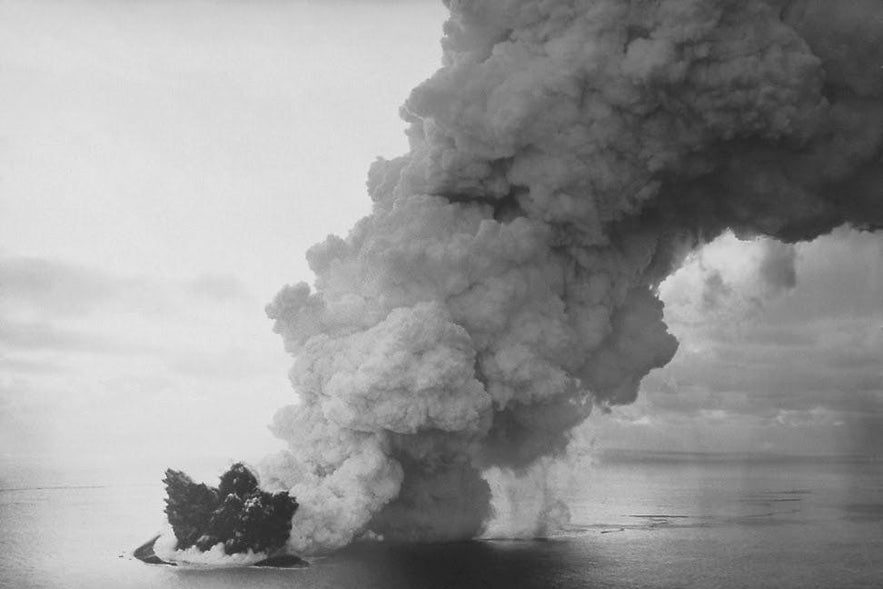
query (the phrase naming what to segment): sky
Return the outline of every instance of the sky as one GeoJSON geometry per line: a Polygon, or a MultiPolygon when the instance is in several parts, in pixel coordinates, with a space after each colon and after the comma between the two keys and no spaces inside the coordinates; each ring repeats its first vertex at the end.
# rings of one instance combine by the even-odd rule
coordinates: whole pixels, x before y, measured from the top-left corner
{"type": "MultiPolygon", "coordinates": [[[[0,2],[0,480],[12,479],[23,469],[109,471],[152,480],[165,465],[194,469],[240,459],[255,460],[279,446],[266,429],[275,409],[297,399],[285,376],[291,363],[263,308],[284,284],[312,280],[303,252],[330,233],[342,235],[371,208],[364,186],[367,169],[376,156],[392,157],[408,150],[398,109],[412,88],[438,68],[444,7],[438,2],[199,2],[92,2],[0,2]]],[[[646,377],[637,403],[593,416],[579,434],[582,443],[611,448],[810,454],[877,453],[883,439],[883,237],[842,228],[814,242],[790,246],[726,235],[697,253],[660,287],[668,324],[682,344],[673,362],[646,377]]]]}

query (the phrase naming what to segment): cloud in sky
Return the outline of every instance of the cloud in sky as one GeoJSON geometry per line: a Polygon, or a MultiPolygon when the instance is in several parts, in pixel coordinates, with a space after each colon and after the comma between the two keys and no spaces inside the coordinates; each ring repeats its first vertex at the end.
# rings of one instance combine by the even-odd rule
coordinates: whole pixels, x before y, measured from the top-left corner
{"type": "Polygon", "coordinates": [[[259,456],[273,445],[265,426],[273,408],[288,400],[283,355],[258,301],[235,276],[204,276],[181,282],[118,275],[56,260],[4,256],[0,260],[0,434],[6,462],[24,458],[85,466],[103,461],[126,462],[134,452],[145,465],[174,456],[186,460],[221,454],[234,459],[237,452],[259,456]],[[247,401],[250,411],[236,410],[247,401]]]}
{"type": "Polygon", "coordinates": [[[608,443],[631,445],[667,445],[676,449],[767,450],[794,453],[881,452],[883,437],[868,435],[883,417],[883,236],[841,229],[812,243],[786,246],[764,240],[742,243],[729,234],[698,253],[661,287],[668,323],[682,344],[671,364],[653,373],[643,382],[643,396],[634,407],[617,408],[609,425],[597,420],[592,423],[608,430],[608,443]],[[714,304],[709,304],[709,288],[714,292],[714,304]]]}
{"type": "Polygon", "coordinates": [[[438,41],[444,8],[440,3],[397,3],[395,21],[369,3],[212,3],[208,2],[114,3],[87,0],[74,3],[13,1],[0,4],[0,126],[5,130],[1,152],[5,171],[0,180],[0,251],[49,259],[62,258],[121,274],[135,267],[141,273],[182,279],[200,274],[237,274],[263,299],[269,299],[285,281],[309,277],[303,251],[330,232],[342,232],[371,207],[363,189],[368,165],[378,155],[397,155],[407,144],[396,109],[413,85],[432,70],[439,61],[438,41]]]}

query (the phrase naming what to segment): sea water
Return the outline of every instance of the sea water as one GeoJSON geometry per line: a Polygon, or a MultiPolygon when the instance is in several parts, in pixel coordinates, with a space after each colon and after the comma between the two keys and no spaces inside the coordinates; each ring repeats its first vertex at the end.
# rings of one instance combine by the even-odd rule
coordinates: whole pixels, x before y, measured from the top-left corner
{"type": "Polygon", "coordinates": [[[469,588],[796,587],[883,587],[883,463],[865,460],[741,459],[730,457],[620,455],[573,473],[560,489],[571,510],[571,523],[562,533],[543,540],[487,540],[448,544],[395,546],[375,542],[361,544],[336,554],[317,559],[306,569],[179,570],[174,567],[147,565],[130,558],[131,550],[149,538],[162,521],[162,484],[93,486],[45,485],[0,490],[0,587],[20,588],[153,588],[157,587],[218,588],[469,588]]]}

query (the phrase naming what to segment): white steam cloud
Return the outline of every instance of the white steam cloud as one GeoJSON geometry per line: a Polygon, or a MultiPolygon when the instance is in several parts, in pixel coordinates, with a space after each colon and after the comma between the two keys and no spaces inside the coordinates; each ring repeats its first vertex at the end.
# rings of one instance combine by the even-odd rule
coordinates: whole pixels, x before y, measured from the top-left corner
{"type": "MultiPolygon", "coordinates": [[[[405,157],[373,164],[367,182],[374,210],[343,239],[333,235],[307,252],[316,285],[286,286],[267,309],[295,362],[290,377],[302,403],[279,411],[272,428],[291,450],[266,461],[263,478],[292,491],[302,505],[293,522],[291,549],[309,553],[336,548],[367,532],[404,540],[446,540],[475,536],[490,517],[492,490],[481,474],[492,469],[529,482],[536,462],[564,452],[570,431],[596,407],[633,402],[643,376],[670,361],[678,345],[666,328],[656,288],[692,249],[730,229],[741,235],[767,235],[785,242],[810,239],[846,222],[865,230],[883,226],[881,143],[883,136],[883,9],[878,1],[649,0],[447,0],[452,15],[445,25],[443,67],[412,92],[402,109],[412,149],[405,157]]],[[[771,256],[768,281],[788,288],[789,248],[771,256]]],[[[546,518],[555,503],[543,501],[535,511],[546,518]]]]}

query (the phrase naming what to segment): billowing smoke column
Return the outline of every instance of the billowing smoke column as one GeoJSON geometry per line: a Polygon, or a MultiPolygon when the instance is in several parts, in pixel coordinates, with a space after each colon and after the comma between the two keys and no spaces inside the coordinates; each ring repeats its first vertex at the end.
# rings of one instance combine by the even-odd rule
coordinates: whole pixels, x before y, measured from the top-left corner
{"type": "Polygon", "coordinates": [[[565,449],[569,431],[597,407],[633,402],[643,375],[671,360],[678,344],[667,331],[655,289],[690,250],[731,228],[740,235],[765,234],[787,242],[812,238],[846,222],[866,230],[883,226],[881,143],[883,136],[883,11],[878,1],[789,3],[755,0],[448,0],[451,16],[445,25],[443,68],[413,91],[402,109],[412,149],[405,157],[373,164],[367,181],[374,208],[343,240],[333,235],[307,252],[316,290],[303,283],[285,287],[267,309],[295,362],[290,375],[302,403],[280,410],[272,428],[291,448],[265,465],[265,480],[290,490],[303,506],[295,515],[290,548],[307,553],[339,547],[368,531],[401,540],[446,540],[474,536],[490,514],[490,490],[481,473],[490,468],[518,472],[565,449]]]}

